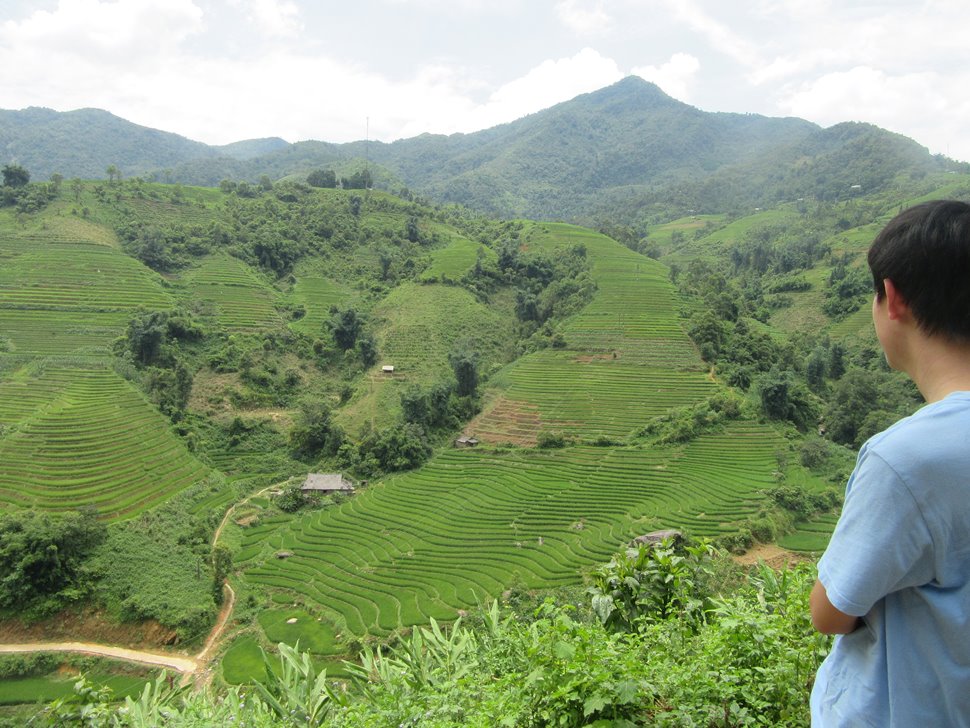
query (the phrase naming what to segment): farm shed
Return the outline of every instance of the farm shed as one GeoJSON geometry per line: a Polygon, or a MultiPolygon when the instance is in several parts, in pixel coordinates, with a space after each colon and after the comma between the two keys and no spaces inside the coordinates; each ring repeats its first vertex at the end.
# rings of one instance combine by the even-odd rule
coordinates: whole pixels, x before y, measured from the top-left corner
{"type": "Polygon", "coordinates": [[[474,447],[479,444],[479,440],[476,438],[468,436],[463,436],[455,439],[455,447],[474,447]]]}
{"type": "Polygon", "coordinates": [[[387,374],[393,374],[396,368],[392,365],[385,365],[383,366],[382,367],[382,373],[387,374]]]}
{"type": "Polygon", "coordinates": [[[309,473],[300,490],[304,493],[316,492],[321,493],[344,492],[353,492],[354,488],[352,483],[346,479],[339,473],[309,473]]]}

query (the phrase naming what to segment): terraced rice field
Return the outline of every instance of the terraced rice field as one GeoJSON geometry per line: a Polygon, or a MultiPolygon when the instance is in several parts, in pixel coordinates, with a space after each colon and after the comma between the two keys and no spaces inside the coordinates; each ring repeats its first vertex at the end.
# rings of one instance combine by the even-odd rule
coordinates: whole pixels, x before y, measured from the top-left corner
{"type": "Polygon", "coordinates": [[[421,274],[421,281],[430,281],[446,280],[457,281],[474,266],[480,250],[487,260],[494,261],[497,257],[494,251],[466,238],[454,235],[447,247],[431,251],[432,264],[421,274]]]}
{"type": "Polygon", "coordinates": [[[209,470],[191,455],[171,430],[168,422],[129,384],[110,369],[50,368],[35,377],[12,377],[0,383],[0,423],[4,428],[0,443],[0,503],[54,511],[92,506],[108,521],[127,518],[164,501],[173,494],[207,477],[209,470]]]}
{"type": "Polygon", "coordinates": [[[341,506],[312,514],[285,529],[266,522],[246,537],[252,545],[237,556],[251,560],[245,576],[258,584],[294,591],[327,612],[338,626],[356,634],[383,632],[437,618],[453,618],[457,611],[513,586],[544,587],[578,583],[581,570],[606,560],[631,537],[658,527],[681,527],[706,536],[723,533],[751,512],[761,498],[760,491],[772,485],[776,451],[785,441],[768,427],[739,422],[724,433],[706,436],[679,449],[605,448],[584,447],[552,452],[454,450],[442,454],[426,467],[365,490],[341,506]],[[282,561],[273,555],[282,548],[295,555],[282,561]]]}
{"type": "Polygon", "coordinates": [[[227,255],[212,255],[203,260],[200,266],[187,273],[184,278],[190,295],[194,298],[209,302],[213,305],[219,322],[231,331],[250,331],[280,326],[282,320],[275,307],[277,296],[271,287],[263,281],[242,261],[227,255]]]}
{"type": "Polygon", "coordinates": [[[807,522],[800,523],[795,530],[779,539],[779,546],[789,550],[810,553],[821,553],[827,546],[839,516],[834,514],[825,514],[807,522]]]}
{"type": "Polygon", "coordinates": [[[534,444],[541,430],[559,431],[582,437],[623,437],[643,427],[651,418],[665,413],[670,409],[698,401],[713,393],[715,384],[701,373],[639,367],[608,359],[578,358],[572,353],[546,350],[517,361],[507,374],[512,386],[467,427],[466,431],[487,442],[512,442],[525,445],[534,444]]]}
{"type": "Polygon", "coordinates": [[[306,312],[305,316],[290,325],[292,329],[312,336],[322,336],[324,324],[330,318],[330,307],[334,305],[344,305],[355,296],[352,291],[327,278],[307,276],[299,276],[289,297],[290,303],[303,305],[306,312]]]}
{"type": "Polygon", "coordinates": [[[422,285],[407,283],[395,288],[371,313],[375,322],[380,364],[395,366],[394,376],[382,375],[378,366],[359,391],[352,405],[339,411],[341,425],[355,433],[366,422],[379,423],[391,418],[399,406],[400,388],[410,384],[427,385],[452,376],[448,355],[455,349],[468,349],[479,354],[481,371],[487,371],[493,363],[502,361],[513,335],[513,322],[512,318],[482,304],[469,292],[457,287],[438,284],[422,285]]]}
{"type": "Polygon", "coordinates": [[[576,243],[584,244],[598,289],[593,300],[561,329],[566,341],[566,350],[545,350],[516,361],[497,378],[506,388],[465,431],[485,441],[534,444],[540,430],[557,430],[579,435],[623,437],[668,409],[696,402],[713,392],[714,388],[692,343],[680,325],[675,294],[663,265],[633,252],[607,237],[570,225],[546,224],[534,227],[526,238],[528,246],[549,250],[576,243]]]}
{"type": "Polygon", "coordinates": [[[174,299],[164,288],[160,277],[136,260],[109,246],[82,240],[73,240],[52,234],[48,236],[0,237],[0,331],[16,353],[37,355],[102,352],[121,334],[130,316],[139,307],[170,308],[174,299]]]}

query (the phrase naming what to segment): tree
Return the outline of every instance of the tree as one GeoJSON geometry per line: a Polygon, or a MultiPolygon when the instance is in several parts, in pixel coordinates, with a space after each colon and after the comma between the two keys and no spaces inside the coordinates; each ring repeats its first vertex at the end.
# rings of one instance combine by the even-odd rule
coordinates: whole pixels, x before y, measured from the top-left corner
{"type": "Polygon", "coordinates": [[[289,441],[297,455],[305,457],[314,457],[322,455],[335,455],[343,441],[343,432],[333,421],[330,408],[323,402],[311,400],[302,402],[289,434],[289,441]]]}
{"type": "Polygon", "coordinates": [[[385,250],[381,250],[379,253],[379,263],[381,271],[381,280],[386,281],[389,279],[391,266],[393,262],[393,258],[389,252],[385,250]]]}
{"type": "Polygon", "coordinates": [[[80,179],[76,177],[71,180],[71,189],[76,203],[79,203],[82,190],[83,190],[83,185],[80,179]]]}
{"type": "Polygon", "coordinates": [[[52,612],[69,602],[75,601],[85,596],[93,584],[93,575],[85,569],[86,558],[107,538],[107,529],[92,512],[73,512],[60,515],[52,515],[31,511],[16,511],[0,515],[0,609],[16,609],[20,615],[39,616],[52,612]]]}
{"type": "Polygon", "coordinates": [[[357,337],[356,346],[362,362],[366,368],[376,364],[379,354],[375,337],[369,333],[363,333],[357,337]]]}
{"type": "Polygon", "coordinates": [[[145,365],[154,364],[160,360],[167,338],[168,328],[168,314],[160,311],[146,311],[138,314],[130,320],[123,340],[136,362],[145,365]]]}
{"type": "Polygon", "coordinates": [[[457,382],[456,393],[460,396],[474,396],[477,390],[479,378],[478,373],[477,357],[474,353],[466,351],[452,352],[449,357],[457,382]]]}
{"type": "Polygon", "coordinates": [[[112,164],[107,167],[106,172],[108,176],[109,184],[113,184],[116,179],[120,179],[120,174],[119,170],[117,166],[112,164]]]}
{"type": "Polygon", "coordinates": [[[827,365],[824,349],[816,348],[807,360],[805,370],[806,381],[814,391],[818,392],[823,388],[827,365]]]}
{"type": "Polygon", "coordinates": [[[354,217],[358,217],[360,215],[362,204],[362,200],[358,195],[354,195],[349,198],[348,204],[350,212],[354,217]]]}
{"type": "Polygon", "coordinates": [[[29,182],[30,174],[26,168],[16,164],[9,164],[4,166],[2,170],[4,186],[13,187],[21,187],[26,186],[29,182]]]}
{"type": "Polygon", "coordinates": [[[149,368],[145,381],[145,388],[160,410],[176,422],[182,419],[187,406],[193,383],[192,374],[184,363],[176,361],[171,368],[149,368]]]}
{"type": "Polygon", "coordinates": [[[425,430],[420,424],[405,423],[400,425],[382,430],[369,436],[361,445],[361,451],[373,457],[381,468],[386,471],[399,471],[414,468],[420,465],[430,457],[432,452],[425,430]]]}
{"type": "Polygon", "coordinates": [[[341,186],[345,189],[368,189],[372,187],[373,181],[370,171],[365,169],[357,172],[347,177],[341,179],[341,186]]]}
{"type": "Polygon", "coordinates": [[[320,170],[311,171],[307,176],[307,183],[311,186],[319,188],[337,188],[337,177],[333,170],[320,170]]]}
{"type": "Polygon", "coordinates": [[[418,242],[420,233],[418,225],[418,221],[416,216],[412,215],[408,219],[406,223],[406,236],[409,241],[413,243],[418,242]]]}
{"type": "Polygon", "coordinates": [[[335,343],[343,352],[353,348],[363,327],[363,321],[354,308],[350,307],[343,309],[332,307],[329,325],[335,343]]]}
{"type": "Polygon", "coordinates": [[[814,414],[814,407],[807,390],[788,370],[780,370],[776,366],[763,375],[757,384],[763,412],[770,418],[790,421],[800,429],[805,429],[811,421],[814,414]]]}
{"type": "Polygon", "coordinates": [[[232,553],[226,546],[218,545],[213,548],[211,557],[213,572],[212,595],[214,600],[217,605],[221,605],[224,597],[223,586],[224,581],[231,571],[233,561],[232,558],[232,553]]]}

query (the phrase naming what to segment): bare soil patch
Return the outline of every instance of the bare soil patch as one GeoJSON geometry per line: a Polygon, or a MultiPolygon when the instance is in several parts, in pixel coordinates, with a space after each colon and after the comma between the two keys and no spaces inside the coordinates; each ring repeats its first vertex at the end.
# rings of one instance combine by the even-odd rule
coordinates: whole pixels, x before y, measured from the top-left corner
{"type": "Polygon", "coordinates": [[[482,412],[467,425],[463,433],[467,436],[473,436],[484,442],[492,444],[511,443],[522,446],[535,446],[542,423],[537,407],[527,403],[500,397],[492,407],[482,412]]]}
{"type": "Polygon", "coordinates": [[[76,612],[66,610],[50,618],[28,625],[17,619],[0,621],[0,643],[15,643],[65,640],[100,643],[135,648],[155,648],[177,644],[177,633],[153,621],[123,624],[118,624],[102,611],[88,610],[76,612]]]}
{"type": "Polygon", "coordinates": [[[734,557],[735,561],[742,566],[753,566],[761,561],[773,569],[778,569],[807,560],[807,556],[786,550],[775,544],[758,544],[743,554],[734,557]]]}

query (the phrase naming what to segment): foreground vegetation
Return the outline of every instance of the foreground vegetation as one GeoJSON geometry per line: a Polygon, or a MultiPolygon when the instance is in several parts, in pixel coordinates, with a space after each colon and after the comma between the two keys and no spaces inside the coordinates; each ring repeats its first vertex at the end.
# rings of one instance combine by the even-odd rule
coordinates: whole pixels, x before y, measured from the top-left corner
{"type": "Polygon", "coordinates": [[[232,688],[223,696],[167,690],[162,678],[120,707],[112,707],[109,694],[79,687],[77,699],[58,701],[45,712],[41,725],[83,719],[85,725],[170,726],[235,725],[386,726],[701,726],[808,725],[807,697],[816,668],[827,650],[827,639],[815,633],[808,621],[807,597],[814,572],[808,564],[776,572],[763,565],[744,575],[703,544],[678,544],[668,541],[623,552],[593,574],[587,595],[575,590],[534,603],[523,593],[507,597],[514,608],[493,603],[446,627],[432,620],[429,627],[416,628],[386,648],[366,649],[339,685],[317,670],[308,656],[285,644],[279,646],[279,662],[266,660],[266,677],[253,687],[232,688]]]}

